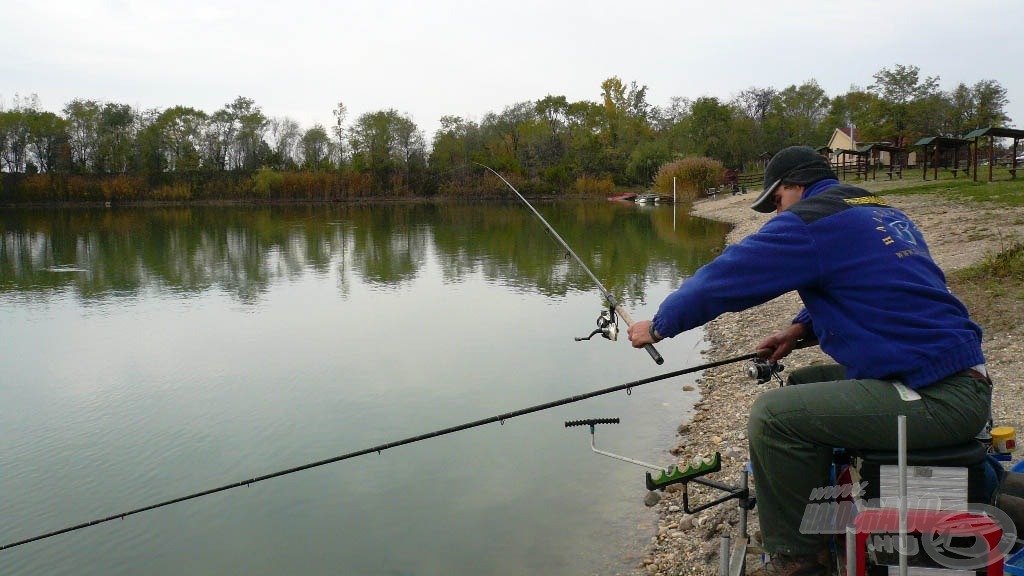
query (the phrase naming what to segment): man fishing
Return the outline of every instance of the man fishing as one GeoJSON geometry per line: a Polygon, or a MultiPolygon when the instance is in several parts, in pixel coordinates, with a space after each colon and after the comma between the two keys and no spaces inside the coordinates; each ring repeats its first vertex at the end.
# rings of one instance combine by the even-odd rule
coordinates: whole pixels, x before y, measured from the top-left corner
{"type": "Polygon", "coordinates": [[[640,347],[703,325],[724,313],[745,310],[796,289],[804,305],[788,327],[766,338],[758,346],[772,363],[789,354],[803,340],[815,340],[838,364],[809,366],[792,372],[786,386],[765,392],[752,405],[747,425],[763,547],[771,559],[752,573],[761,576],[810,576],[827,573],[820,562],[827,545],[821,535],[800,533],[802,515],[813,489],[827,486],[833,448],[897,450],[897,415],[906,415],[909,450],[958,445],[973,439],[989,420],[992,387],[984,366],[981,328],[971,320],[964,305],[948,291],[943,273],[931,258],[923,236],[908,217],[868,191],[840,183],[826,159],[808,146],[793,146],[776,153],[766,168],[763,191],[751,207],[761,213],[777,213],[758,231],[725,250],[663,301],[653,319],[636,322],[628,330],[632,346],[640,347]]]}

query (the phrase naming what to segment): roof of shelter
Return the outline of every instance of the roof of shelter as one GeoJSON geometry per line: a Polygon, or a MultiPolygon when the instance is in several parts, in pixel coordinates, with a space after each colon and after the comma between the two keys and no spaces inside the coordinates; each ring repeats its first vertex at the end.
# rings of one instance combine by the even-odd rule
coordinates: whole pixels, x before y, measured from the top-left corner
{"type": "Polygon", "coordinates": [[[1005,137],[1019,139],[1024,137],[1024,130],[998,127],[987,127],[983,128],[977,129],[964,136],[964,139],[978,138],[982,136],[1005,137]]]}
{"type": "Polygon", "coordinates": [[[868,154],[866,147],[858,147],[858,150],[840,149],[836,149],[832,151],[837,155],[842,154],[847,154],[857,156],[863,156],[868,154]]]}
{"type": "Polygon", "coordinates": [[[904,148],[886,143],[870,143],[857,148],[860,152],[865,153],[875,150],[886,152],[902,152],[904,148]]]}
{"type": "Polygon", "coordinates": [[[957,147],[969,145],[970,141],[963,139],[937,136],[922,138],[911,146],[924,146],[935,145],[941,147],[957,147]]]}

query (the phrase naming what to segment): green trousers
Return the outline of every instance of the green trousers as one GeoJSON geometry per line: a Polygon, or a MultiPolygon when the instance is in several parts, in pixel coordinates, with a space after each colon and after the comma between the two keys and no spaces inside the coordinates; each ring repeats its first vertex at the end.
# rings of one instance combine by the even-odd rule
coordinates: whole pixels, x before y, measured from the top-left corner
{"type": "Polygon", "coordinates": [[[916,391],[921,399],[907,399],[894,381],[845,379],[845,368],[837,365],[816,365],[796,370],[789,376],[788,385],[764,393],[752,405],[748,423],[749,447],[763,547],[767,553],[794,555],[815,554],[824,547],[821,534],[801,534],[801,520],[813,489],[829,486],[829,473],[834,447],[862,449],[896,450],[898,446],[898,414],[907,416],[907,445],[909,450],[957,445],[973,439],[986,424],[990,413],[991,387],[988,381],[968,376],[955,375],[916,391]]]}

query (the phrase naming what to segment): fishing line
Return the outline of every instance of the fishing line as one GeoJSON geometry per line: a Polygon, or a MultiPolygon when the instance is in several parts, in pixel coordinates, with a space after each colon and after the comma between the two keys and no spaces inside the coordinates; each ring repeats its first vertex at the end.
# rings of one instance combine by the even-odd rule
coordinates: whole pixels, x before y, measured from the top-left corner
{"type": "Polygon", "coordinates": [[[271,473],[209,489],[86,522],[2,545],[0,551],[45,539],[163,507],[244,486],[357,457],[373,453],[379,454],[385,450],[497,422],[502,423],[513,418],[624,390],[628,393],[634,388],[650,383],[737,362],[758,358],[764,351],[742,355],[661,374],[606,388],[545,403],[471,422],[395,441],[271,473]]]}

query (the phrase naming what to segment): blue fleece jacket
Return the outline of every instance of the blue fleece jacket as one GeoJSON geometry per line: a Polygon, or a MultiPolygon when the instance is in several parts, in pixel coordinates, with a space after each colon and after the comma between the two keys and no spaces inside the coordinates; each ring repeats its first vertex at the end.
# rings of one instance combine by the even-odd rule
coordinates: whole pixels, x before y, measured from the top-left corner
{"type": "Polygon", "coordinates": [[[920,388],[959,371],[983,363],[980,327],[971,320],[964,305],[948,291],[944,275],[933,261],[921,233],[904,213],[887,205],[884,199],[829,178],[807,187],[801,200],[765,224],[759,231],[725,249],[720,256],[697,272],[663,302],[653,320],[657,332],[666,338],[700,326],[726,312],[744,310],[796,289],[806,307],[793,320],[809,325],[824,352],[846,367],[848,378],[895,379],[912,388],[920,388]]]}

